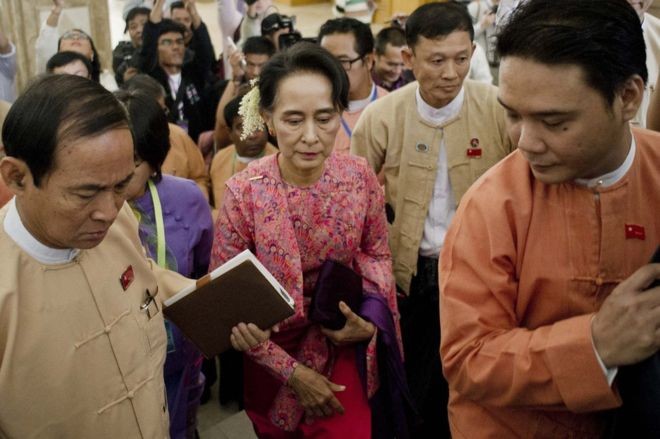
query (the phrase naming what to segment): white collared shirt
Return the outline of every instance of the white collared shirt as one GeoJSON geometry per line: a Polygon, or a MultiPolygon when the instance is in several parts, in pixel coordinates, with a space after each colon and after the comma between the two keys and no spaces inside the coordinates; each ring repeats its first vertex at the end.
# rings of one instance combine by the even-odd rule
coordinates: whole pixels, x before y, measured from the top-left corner
{"type": "Polygon", "coordinates": [[[604,175],[590,179],[576,179],[575,181],[577,184],[591,188],[598,187],[607,187],[613,185],[626,175],[633,163],[636,152],[636,144],[634,136],[630,136],[632,137],[630,149],[624,162],[616,169],[604,175]]]}
{"type": "Polygon", "coordinates": [[[176,100],[177,93],[182,81],[182,73],[178,73],[173,75],[168,75],[168,81],[170,88],[171,95],[173,100],[176,100]]]}
{"type": "Polygon", "coordinates": [[[362,110],[367,107],[372,100],[374,95],[376,92],[376,84],[372,82],[372,87],[368,96],[364,99],[359,100],[349,101],[346,111],[350,113],[354,113],[362,110]]]}
{"type": "MultiPolygon", "coordinates": [[[[438,157],[436,178],[427,216],[425,220],[423,234],[419,250],[420,255],[427,257],[438,257],[441,249],[450,223],[456,211],[456,204],[450,182],[445,141],[440,142],[440,153],[438,157]]],[[[423,99],[418,86],[416,94],[417,111],[422,120],[441,129],[440,126],[454,118],[459,114],[464,102],[464,89],[462,88],[456,97],[444,107],[435,108],[427,104],[423,99]]]]}
{"type": "Polygon", "coordinates": [[[22,249],[32,257],[41,263],[49,265],[62,264],[70,262],[78,255],[79,249],[57,249],[48,247],[37,240],[27,229],[21,219],[17,209],[14,196],[8,203],[8,210],[3,224],[5,232],[22,249]]]}

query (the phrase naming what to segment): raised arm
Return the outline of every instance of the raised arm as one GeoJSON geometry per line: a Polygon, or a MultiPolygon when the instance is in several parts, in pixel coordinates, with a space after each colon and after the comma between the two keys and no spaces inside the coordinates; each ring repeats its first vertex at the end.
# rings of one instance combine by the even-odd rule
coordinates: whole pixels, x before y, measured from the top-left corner
{"type": "Polygon", "coordinates": [[[63,0],[53,0],[53,6],[49,15],[41,27],[39,35],[35,41],[36,69],[35,73],[40,74],[45,72],[47,62],[57,51],[57,44],[59,37],[57,29],[64,2],[63,0]]]}
{"type": "Polygon", "coordinates": [[[149,73],[156,69],[158,65],[158,31],[160,23],[162,20],[162,7],[165,0],[156,0],[156,2],[150,13],[149,19],[145,24],[142,37],[143,41],[140,52],[139,66],[139,70],[146,73],[149,73]]]}

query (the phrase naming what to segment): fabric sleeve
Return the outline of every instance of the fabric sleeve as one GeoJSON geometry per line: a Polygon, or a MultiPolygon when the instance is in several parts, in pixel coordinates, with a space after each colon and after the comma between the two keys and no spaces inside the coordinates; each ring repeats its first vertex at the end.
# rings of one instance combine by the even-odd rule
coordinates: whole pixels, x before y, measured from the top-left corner
{"type": "Polygon", "coordinates": [[[51,27],[44,22],[41,27],[39,34],[35,42],[36,68],[36,74],[45,73],[48,60],[57,52],[58,38],[59,40],[58,29],[55,27],[51,27]]]}
{"type": "Polygon", "coordinates": [[[182,139],[188,160],[188,179],[195,181],[207,201],[209,197],[209,177],[206,168],[205,162],[200,150],[191,138],[187,135],[182,137],[182,139]]]}
{"type": "Polygon", "coordinates": [[[156,69],[158,65],[158,34],[159,24],[151,22],[149,19],[144,26],[142,37],[143,41],[140,52],[139,65],[139,70],[146,73],[149,73],[156,69]]]}
{"type": "Polygon", "coordinates": [[[5,54],[0,54],[0,74],[5,77],[13,80],[16,74],[16,46],[11,42],[9,42],[10,48],[10,52],[5,54]]]}
{"type": "Polygon", "coordinates": [[[387,139],[387,131],[386,127],[380,126],[382,119],[376,116],[373,110],[378,105],[371,105],[366,108],[356,124],[351,137],[351,154],[366,158],[369,165],[377,175],[380,172],[385,159],[387,139]]]}
{"type": "Polygon", "coordinates": [[[268,340],[245,352],[245,354],[258,364],[263,367],[274,377],[284,384],[287,383],[290,377],[297,366],[298,362],[278,345],[270,340],[268,340]]]}
{"type": "Polygon", "coordinates": [[[479,12],[481,6],[479,1],[475,2],[471,2],[468,6],[468,11],[472,19],[473,26],[474,32],[474,38],[481,36],[485,31],[479,23],[480,19],[479,12]]]}
{"type": "Polygon", "coordinates": [[[388,243],[388,227],[385,214],[384,195],[375,174],[367,167],[364,171],[366,211],[359,251],[355,258],[355,269],[363,278],[363,287],[365,294],[371,293],[380,295],[389,300],[396,301],[394,294],[395,289],[392,269],[391,254],[388,243]]]}
{"type": "Polygon", "coordinates": [[[474,51],[472,56],[470,69],[469,74],[469,78],[479,82],[483,82],[488,84],[492,84],[493,79],[485,52],[481,47],[477,44],[474,51]]]}
{"type": "Polygon", "coordinates": [[[196,198],[193,208],[193,217],[197,219],[197,226],[200,231],[199,238],[194,248],[194,253],[193,272],[195,278],[199,278],[208,272],[211,249],[213,241],[213,223],[211,215],[210,208],[206,199],[195,186],[196,198]]]}
{"type": "MultiPolygon", "coordinates": [[[[397,307],[395,282],[392,273],[391,255],[388,243],[388,227],[385,212],[383,192],[374,173],[369,169],[365,169],[364,181],[367,198],[365,220],[359,254],[355,258],[355,269],[363,278],[363,289],[365,295],[375,294],[385,299],[394,322],[395,334],[401,354],[403,354],[399,322],[400,318],[397,307]]],[[[376,331],[366,345],[367,393],[369,397],[374,395],[379,386],[378,361],[377,351],[378,331],[376,331]]],[[[368,319],[363,308],[358,313],[368,319]]]]}
{"type": "MultiPolygon", "coordinates": [[[[254,235],[253,226],[249,223],[253,220],[246,213],[245,205],[248,202],[239,200],[234,192],[227,188],[215,227],[215,234],[211,257],[210,271],[246,249],[255,249],[252,239],[254,235]]],[[[258,364],[264,367],[275,377],[284,383],[288,381],[291,374],[297,365],[296,360],[287,353],[280,346],[269,340],[244,353],[258,364]]]]}
{"type": "Polygon", "coordinates": [[[517,259],[515,239],[522,226],[500,206],[497,215],[491,212],[499,206],[489,205],[483,195],[478,202],[470,198],[464,199],[447,235],[441,256],[440,266],[441,292],[440,297],[441,351],[444,373],[451,388],[466,398],[491,406],[552,409],[566,409],[577,413],[613,408],[620,404],[619,396],[609,385],[592,348],[591,321],[593,314],[579,315],[534,328],[523,327],[516,313],[518,286],[515,269],[517,259]]]}
{"type": "Polygon", "coordinates": [[[202,22],[198,28],[193,30],[193,42],[192,47],[195,53],[193,64],[199,80],[203,83],[208,82],[209,77],[211,74],[213,62],[215,61],[215,54],[208,30],[204,22],[202,22]]]}

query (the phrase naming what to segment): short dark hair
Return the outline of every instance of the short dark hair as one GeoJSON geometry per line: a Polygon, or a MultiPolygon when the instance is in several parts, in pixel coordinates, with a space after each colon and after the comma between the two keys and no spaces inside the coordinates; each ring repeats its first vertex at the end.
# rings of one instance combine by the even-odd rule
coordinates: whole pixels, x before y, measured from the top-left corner
{"type": "Polygon", "coordinates": [[[402,47],[406,45],[406,41],[405,32],[401,28],[397,27],[387,27],[379,31],[375,38],[375,53],[379,55],[384,55],[388,44],[389,44],[395,47],[402,47]]]}
{"type": "Polygon", "coordinates": [[[175,1],[170,4],[170,13],[175,9],[186,9],[185,5],[183,1],[175,1]]]}
{"type": "Polygon", "coordinates": [[[131,9],[130,9],[126,17],[125,22],[125,28],[124,33],[128,32],[129,27],[129,23],[135,18],[140,15],[144,15],[149,16],[151,11],[149,8],[143,7],[135,7],[131,9]]]}
{"type": "MultiPolygon", "coordinates": [[[[90,61],[92,67],[91,71],[91,79],[96,82],[100,82],[100,75],[101,71],[100,58],[98,53],[95,47],[93,40],[89,34],[78,28],[74,28],[69,31],[76,31],[86,35],[90,43],[93,54],[93,57],[90,61]]],[[[58,44],[57,47],[59,52],[61,44],[62,38],[61,36],[58,40],[58,44]]]]}
{"type": "Polygon", "coordinates": [[[242,47],[242,51],[245,55],[250,54],[266,55],[270,58],[275,54],[276,50],[275,46],[272,41],[265,37],[261,36],[254,36],[246,39],[242,47]]]}
{"type": "Polygon", "coordinates": [[[514,11],[498,34],[497,49],[501,57],[520,57],[551,65],[577,65],[583,69],[587,84],[602,94],[610,106],[618,89],[633,75],[637,74],[646,82],[648,78],[644,38],[637,14],[626,0],[556,0],[549,2],[542,0],[532,0],[514,11]]]}
{"type": "Polygon", "coordinates": [[[259,82],[260,102],[261,109],[272,110],[277,94],[278,87],[282,80],[292,74],[306,72],[319,74],[327,78],[333,87],[331,97],[333,105],[338,111],[343,111],[348,105],[348,99],[349,83],[347,74],[337,59],[326,50],[316,44],[307,42],[298,42],[286,50],[275,55],[267,62],[262,71],[259,82]]]}
{"type": "Polygon", "coordinates": [[[56,150],[81,139],[99,136],[111,130],[130,127],[127,112],[112,94],[96,82],[74,75],[42,75],[35,79],[11,107],[2,129],[2,138],[6,154],[24,161],[32,174],[35,186],[39,186],[43,178],[54,169],[56,150]]]}
{"type": "Polygon", "coordinates": [[[79,61],[83,63],[87,70],[89,75],[91,76],[92,68],[91,62],[88,58],[81,54],[77,52],[69,51],[65,51],[54,54],[48,61],[46,67],[46,71],[49,73],[53,73],[54,69],[65,66],[76,61],[79,61]]]}
{"type": "Polygon", "coordinates": [[[425,4],[417,8],[408,18],[406,22],[405,32],[407,44],[412,50],[417,43],[420,36],[429,39],[443,38],[456,31],[465,31],[469,33],[471,42],[474,38],[474,29],[472,24],[472,20],[465,6],[461,4],[452,2],[444,3],[431,3],[425,4]]]}
{"type": "Polygon", "coordinates": [[[169,19],[164,19],[159,23],[158,30],[158,38],[163,35],[169,33],[179,33],[183,38],[187,31],[185,26],[173,20],[169,19]]]}
{"type": "Polygon", "coordinates": [[[227,126],[231,131],[234,120],[239,116],[239,110],[241,101],[243,97],[242,95],[238,95],[228,102],[223,111],[224,120],[227,126]]]}
{"type": "Polygon", "coordinates": [[[354,18],[346,17],[333,19],[327,20],[320,28],[317,41],[321,43],[322,38],[328,35],[337,34],[345,34],[349,33],[353,35],[355,40],[355,51],[362,57],[373,52],[374,44],[374,38],[370,26],[354,18]]]}
{"type": "Polygon", "coordinates": [[[121,89],[130,92],[134,92],[139,91],[147,94],[156,100],[166,97],[166,92],[163,86],[157,80],[146,74],[141,73],[134,76],[122,84],[121,89]]]}
{"type": "Polygon", "coordinates": [[[115,92],[115,96],[127,109],[132,129],[135,146],[135,155],[149,164],[155,171],[156,175],[154,180],[159,181],[162,176],[161,168],[170,149],[169,128],[166,114],[153,97],[139,90],[133,91],[120,90],[115,92]]]}

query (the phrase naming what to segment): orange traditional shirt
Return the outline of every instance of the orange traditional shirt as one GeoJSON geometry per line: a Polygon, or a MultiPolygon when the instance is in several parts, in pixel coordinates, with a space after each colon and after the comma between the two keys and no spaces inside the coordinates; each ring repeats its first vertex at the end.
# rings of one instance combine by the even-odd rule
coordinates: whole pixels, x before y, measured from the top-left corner
{"type": "Polygon", "coordinates": [[[592,345],[591,320],[603,301],[619,283],[648,262],[660,240],[660,134],[635,129],[636,153],[629,171],[611,186],[590,188],[573,183],[547,185],[536,180],[522,154],[515,152],[495,166],[476,182],[463,198],[448,234],[441,257],[441,353],[445,375],[450,385],[449,417],[454,438],[601,438],[609,417],[606,410],[621,404],[615,385],[610,387],[592,345]]]}
{"type": "Polygon", "coordinates": [[[388,94],[388,91],[381,87],[374,84],[369,99],[369,103],[364,107],[355,111],[351,111],[347,109],[342,113],[341,120],[341,126],[336,135],[333,152],[341,154],[349,154],[351,142],[352,132],[365,108],[374,101],[388,94]]]}

